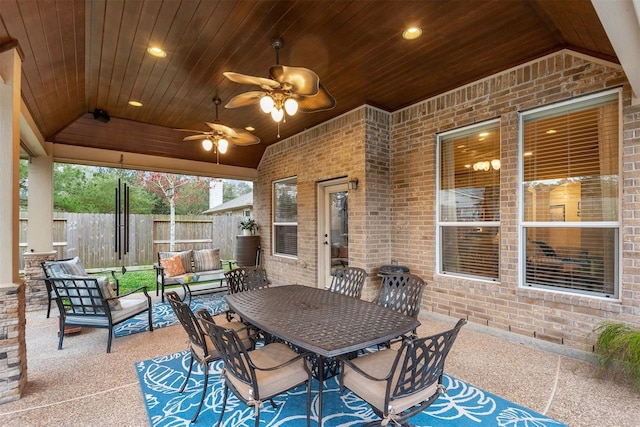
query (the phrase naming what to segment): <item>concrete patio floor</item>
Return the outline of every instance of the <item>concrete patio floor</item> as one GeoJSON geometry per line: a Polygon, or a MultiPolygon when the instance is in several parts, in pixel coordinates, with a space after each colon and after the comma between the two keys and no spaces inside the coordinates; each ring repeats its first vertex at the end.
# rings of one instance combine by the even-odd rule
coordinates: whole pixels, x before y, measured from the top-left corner
{"type": "MultiPolygon", "coordinates": [[[[27,340],[28,382],[22,399],[0,406],[0,425],[5,426],[146,426],[148,421],[134,366],[135,362],[187,349],[187,339],[183,329],[178,325],[114,339],[111,354],[106,353],[106,330],[84,328],[81,334],[65,338],[63,350],[57,351],[57,314],[46,320],[44,311],[27,312],[27,340]]],[[[640,393],[629,385],[613,379],[600,379],[595,365],[587,360],[589,355],[569,351],[561,347],[523,338],[514,334],[493,331],[469,322],[462,330],[448,359],[446,372],[479,387],[572,426],[623,426],[636,427],[640,425],[640,393]]],[[[437,317],[427,313],[419,318],[423,324],[418,330],[421,335],[443,330],[455,324],[456,319],[437,317]]]]}

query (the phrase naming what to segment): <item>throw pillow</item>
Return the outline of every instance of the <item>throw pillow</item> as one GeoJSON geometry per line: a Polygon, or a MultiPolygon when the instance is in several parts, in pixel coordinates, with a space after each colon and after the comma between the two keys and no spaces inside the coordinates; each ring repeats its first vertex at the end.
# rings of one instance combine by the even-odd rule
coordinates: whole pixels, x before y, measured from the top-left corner
{"type": "Polygon", "coordinates": [[[45,262],[43,266],[48,277],[59,277],[65,274],[73,276],[80,276],[80,277],[88,275],[83,266],[78,256],[71,259],[52,261],[45,262]]]}
{"type": "Polygon", "coordinates": [[[160,260],[161,264],[164,269],[165,273],[168,277],[171,277],[183,274],[185,274],[185,270],[181,260],[180,255],[176,255],[170,258],[165,258],[160,260]]]}
{"type": "Polygon", "coordinates": [[[217,270],[221,269],[220,250],[219,248],[215,249],[209,249],[197,250],[193,251],[194,267],[194,272],[200,272],[204,271],[217,270]]]}
{"type": "Polygon", "coordinates": [[[176,252],[160,252],[158,253],[160,261],[166,258],[171,258],[177,255],[179,256],[185,273],[188,272],[192,272],[192,250],[176,252]]]}
{"type": "Polygon", "coordinates": [[[60,263],[66,271],[69,274],[73,276],[86,276],[88,275],[83,266],[78,256],[68,260],[59,261],[60,263]]]}
{"type": "MultiPolygon", "coordinates": [[[[101,287],[102,293],[105,299],[114,298],[117,296],[112,284],[109,280],[107,276],[98,276],[96,278],[100,287],[101,287]]],[[[108,303],[111,310],[123,310],[121,303],[119,299],[114,299],[112,300],[108,300],[108,303]]]]}

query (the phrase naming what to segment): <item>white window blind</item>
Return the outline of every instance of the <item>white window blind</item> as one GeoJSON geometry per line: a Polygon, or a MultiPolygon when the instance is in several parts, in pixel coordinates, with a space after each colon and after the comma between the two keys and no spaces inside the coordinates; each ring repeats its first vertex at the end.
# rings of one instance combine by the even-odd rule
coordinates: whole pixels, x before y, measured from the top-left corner
{"type": "Polygon", "coordinates": [[[274,254],[292,256],[297,256],[297,179],[296,177],[274,182],[273,213],[274,254]]]}
{"type": "Polygon", "coordinates": [[[452,274],[494,280],[498,280],[499,276],[500,187],[500,133],[498,120],[438,135],[439,161],[438,223],[439,255],[439,271],[443,274],[452,274]]]}
{"type": "Polygon", "coordinates": [[[617,280],[619,221],[619,93],[615,91],[521,114],[522,158],[522,224],[524,248],[524,283],[529,286],[557,288],[565,291],[612,296],[617,295],[617,280]]]}

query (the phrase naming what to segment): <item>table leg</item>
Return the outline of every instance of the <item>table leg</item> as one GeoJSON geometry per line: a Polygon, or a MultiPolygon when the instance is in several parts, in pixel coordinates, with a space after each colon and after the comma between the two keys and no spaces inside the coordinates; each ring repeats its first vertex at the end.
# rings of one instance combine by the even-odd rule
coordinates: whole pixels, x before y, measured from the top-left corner
{"type": "Polygon", "coordinates": [[[316,355],[316,359],[318,374],[319,389],[318,402],[318,427],[322,427],[323,413],[322,409],[323,403],[323,391],[325,374],[324,369],[325,371],[325,361],[323,357],[319,355],[316,355]]]}

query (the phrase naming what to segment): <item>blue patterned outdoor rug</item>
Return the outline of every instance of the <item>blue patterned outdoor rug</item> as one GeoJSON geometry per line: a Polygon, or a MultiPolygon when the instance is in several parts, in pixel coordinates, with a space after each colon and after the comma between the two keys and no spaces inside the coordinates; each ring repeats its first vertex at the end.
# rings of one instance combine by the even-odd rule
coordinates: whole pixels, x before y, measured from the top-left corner
{"type": "MultiPolygon", "coordinates": [[[[488,426],[525,427],[565,426],[565,424],[513,403],[452,377],[445,376],[443,382],[448,391],[425,411],[410,419],[414,425],[425,427],[447,427],[488,426]]],[[[135,363],[151,426],[189,426],[200,399],[202,388],[203,372],[199,365],[195,365],[188,385],[182,395],[178,391],[184,380],[190,361],[190,352],[186,351],[135,363]]],[[[366,403],[348,390],[341,394],[336,376],[326,382],[323,394],[323,426],[330,427],[357,426],[377,418],[366,403]]],[[[261,410],[261,425],[294,427],[306,425],[306,390],[305,385],[273,398],[278,407],[274,409],[268,401],[261,410]]],[[[194,426],[211,426],[217,422],[223,400],[224,385],[220,377],[222,362],[218,361],[212,365],[207,393],[202,410],[194,426]]],[[[226,427],[254,426],[254,410],[230,395],[222,425],[226,427]]],[[[318,383],[314,380],[312,387],[312,425],[317,425],[318,383]]]]}
{"type": "MultiPolygon", "coordinates": [[[[213,315],[220,313],[228,309],[224,297],[224,293],[195,296],[191,299],[190,307],[194,313],[203,308],[213,315]]],[[[180,323],[169,303],[165,302],[157,302],[153,303],[152,312],[152,322],[154,328],[160,328],[173,325],[180,323]]],[[[144,331],[148,331],[148,313],[144,312],[114,327],[114,336],[119,337],[144,331]]]]}

